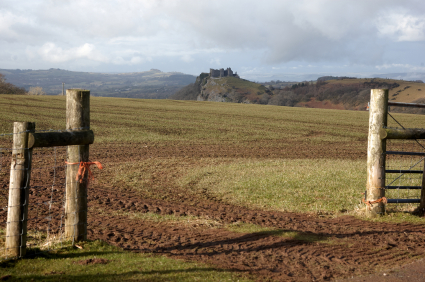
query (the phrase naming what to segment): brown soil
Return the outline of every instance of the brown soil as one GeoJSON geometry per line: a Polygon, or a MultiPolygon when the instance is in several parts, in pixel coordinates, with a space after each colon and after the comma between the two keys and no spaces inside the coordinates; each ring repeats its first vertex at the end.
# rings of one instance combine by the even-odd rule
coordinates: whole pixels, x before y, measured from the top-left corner
{"type": "Polygon", "coordinates": [[[94,258],[92,259],[87,259],[75,262],[77,263],[75,264],[86,265],[103,264],[105,264],[109,263],[109,260],[101,258],[94,258]]]}
{"type": "Polygon", "coordinates": [[[142,160],[148,158],[184,158],[188,159],[211,158],[269,158],[304,159],[304,158],[315,159],[321,158],[334,159],[366,159],[367,145],[367,140],[360,140],[353,142],[326,142],[326,146],[322,143],[309,142],[309,138],[325,134],[322,132],[311,132],[302,142],[298,140],[280,140],[271,142],[266,140],[263,145],[260,140],[254,144],[246,144],[238,145],[226,144],[208,145],[190,144],[188,145],[174,144],[166,146],[123,143],[119,143],[111,145],[98,145],[95,151],[90,153],[92,159],[100,159],[105,161],[109,164],[128,162],[135,160],[142,160]]]}
{"type": "Polygon", "coordinates": [[[243,222],[278,228],[279,232],[263,232],[251,234],[237,233],[218,227],[212,228],[200,224],[193,225],[145,222],[123,216],[111,216],[107,212],[91,213],[89,238],[100,239],[128,250],[164,254],[168,256],[209,263],[221,268],[254,274],[259,278],[274,279],[281,281],[319,281],[363,275],[398,266],[424,256],[425,252],[425,227],[421,225],[374,223],[362,221],[350,216],[327,219],[305,214],[260,211],[211,202],[201,202],[196,205],[156,200],[143,199],[132,193],[123,194],[110,190],[98,193],[91,199],[92,207],[98,207],[102,210],[132,212],[153,212],[161,214],[192,215],[215,220],[221,223],[243,222]],[[275,236],[290,231],[296,231],[301,235],[310,236],[313,240],[291,239],[275,236]]]}
{"type": "MultiPolygon", "coordinates": [[[[259,280],[296,281],[323,281],[355,278],[347,281],[379,281],[383,277],[388,281],[401,281],[386,279],[402,277],[404,281],[423,281],[425,268],[420,264],[412,264],[400,269],[403,266],[425,257],[425,225],[375,223],[363,221],[351,216],[325,217],[317,215],[256,210],[226,204],[202,195],[184,195],[184,191],[177,191],[166,175],[158,175],[164,188],[161,200],[124,187],[116,187],[106,184],[100,185],[92,184],[89,190],[89,211],[88,236],[90,240],[100,239],[130,251],[159,254],[174,258],[207,263],[219,268],[252,275],[259,280]],[[192,215],[206,220],[185,223],[167,222],[155,222],[138,219],[130,215],[150,212],[165,215],[185,216],[192,215]],[[265,227],[272,227],[277,230],[255,233],[243,233],[231,232],[223,227],[238,222],[252,223],[265,227]],[[284,237],[286,232],[298,232],[294,237],[284,237]],[[212,220],[218,224],[208,224],[212,220]]],[[[338,145],[317,148],[300,144],[300,150],[286,150],[269,148],[263,152],[260,147],[249,149],[240,147],[194,146],[145,147],[139,144],[116,144],[94,147],[91,152],[92,160],[99,160],[105,165],[146,158],[164,158],[193,159],[205,157],[271,157],[302,158],[341,157],[341,152],[346,152],[345,158],[364,158],[362,141],[358,144],[338,145]]],[[[50,222],[45,219],[48,214],[48,205],[42,204],[49,201],[52,189],[50,184],[34,186],[31,190],[31,203],[41,203],[30,207],[29,229],[47,230],[47,225],[59,226],[61,213],[57,212],[62,208],[63,193],[59,193],[62,188],[57,185],[53,194],[56,205],[51,206],[53,217],[50,222]]],[[[51,173],[33,173],[33,183],[51,183],[51,173]]],[[[5,222],[7,212],[0,209],[0,216],[5,222]]],[[[57,174],[63,173],[64,168],[57,168],[57,174]]],[[[62,175],[57,183],[65,182],[62,175]]],[[[85,259],[84,264],[93,263],[85,259]]],[[[51,228],[51,235],[56,231],[51,228]]]]}

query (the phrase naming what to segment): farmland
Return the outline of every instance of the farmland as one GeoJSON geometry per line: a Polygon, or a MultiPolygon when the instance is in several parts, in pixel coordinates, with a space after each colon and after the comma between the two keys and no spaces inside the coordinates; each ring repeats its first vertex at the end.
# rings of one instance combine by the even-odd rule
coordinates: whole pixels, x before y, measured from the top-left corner
{"type": "MultiPolygon", "coordinates": [[[[404,212],[413,210],[414,206],[399,206],[390,208],[385,218],[365,221],[361,219],[364,208],[361,198],[365,188],[368,113],[363,111],[345,111],[257,105],[187,101],[127,99],[91,97],[91,127],[95,134],[95,142],[90,148],[90,159],[104,164],[104,170],[94,170],[96,180],[89,188],[89,240],[101,240],[122,249],[138,253],[155,255],[155,258],[182,259],[199,265],[182,266],[182,269],[212,268],[210,280],[271,279],[286,281],[318,281],[370,274],[412,262],[425,256],[425,219],[404,212]]],[[[11,133],[13,121],[34,121],[38,130],[65,129],[65,98],[58,96],[37,97],[0,95],[0,133],[11,133]]],[[[425,117],[420,115],[394,114],[398,121],[413,128],[423,127],[425,117]]],[[[50,173],[33,176],[34,181],[51,182],[50,173]]],[[[187,280],[207,279],[196,271],[187,280]]],[[[3,184],[2,196],[8,195],[3,184]]],[[[40,163],[34,156],[35,167],[40,163]]],[[[182,280],[177,276],[168,279],[182,280]]]]}

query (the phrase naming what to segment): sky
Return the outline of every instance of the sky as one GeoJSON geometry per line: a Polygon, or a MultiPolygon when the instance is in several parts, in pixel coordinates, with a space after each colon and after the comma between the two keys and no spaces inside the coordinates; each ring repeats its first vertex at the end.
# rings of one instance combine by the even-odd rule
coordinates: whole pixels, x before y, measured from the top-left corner
{"type": "Polygon", "coordinates": [[[366,77],[374,74],[409,73],[412,78],[425,76],[425,0],[261,0],[120,0],[0,0],[0,69],[42,69],[57,68],[75,71],[102,72],[141,72],[153,68],[168,72],[175,71],[196,75],[214,68],[231,68],[244,78],[256,81],[263,81],[271,79],[289,80],[297,78],[330,75],[366,77]]]}

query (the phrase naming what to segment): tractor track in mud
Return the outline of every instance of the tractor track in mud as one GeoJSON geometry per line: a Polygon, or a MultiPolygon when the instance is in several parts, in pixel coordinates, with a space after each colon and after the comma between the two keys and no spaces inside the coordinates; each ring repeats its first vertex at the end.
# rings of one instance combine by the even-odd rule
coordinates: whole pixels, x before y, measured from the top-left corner
{"type": "MultiPolygon", "coordinates": [[[[164,171],[163,178],[151,183],[164,191],[163,199],[157,199],[132,189],[104,184],[92,185],[89,190],[88,236],[90,240],[100,239],[129,251],[158,254],[174,258],[207,263],[216,267],[254,276],[258,281],[325,281],[376,274],[385,269],[394,269],[425,257],[425,225],[378,223],[364,221],[348,215],[335,217],[324,215],[259,210],[227,204],[205,195],[184,195],[164,171]],[[269,231],[253,233],[242,233],[231,231],[227,226],[238,223],[247,223],[267,227],[269,231]],[[173,215],[184,220],[158,222],[142,219],[136,215],[154,213],[162,215],[173,215]],[[200,219],[191,221],[191,217],[200,219]]],[[[349,146],[333,147],[325,151],[302,145],[299,150],[268,149],[267,155],[257,148],[246,149],[236,147],[220,148],[212,146],[186,147],[173,146],[165,147],[145,147],[138,144],[114,144],[100,147],[91,152],[92,159],[100,161],[106,166],[110,165],[112,172],[117,164],[149,158],[184,158],[193,159],[209,157],[252,158],[260,157],[295,158],[341,158],[341,152],[348,152],[349,146]]],[[[49,213],[47,204],[52,194],[56,203],[63,202],[63,192],[56,190],[54,194],[50,186],[52,174],[34,173],[34,186],[30,191],[31,203],[40,203],[30,207],[30,214],[34,215],[27,224],[29,229],[47,230],[47,225],[59,226],[61,204],[53,205],[49,213]],[[44,219],[50,214],[55,214],[49,222],[44,219]]],[[[361,146],[344,158],[355,159],[364,158],[361,146]]],[[[0,210],[0,219],[6,221],[6,210],[0,210]]],[[[380,281],[376,276],[366,281],[380,281]]],[[[64,176],[55,181],[64,183],[64,176]]],[[[4,193],[8,186],[3,182],[4,193]]],[[[111,176],[102,172],[106,179],[111,176]]]]}
{"type": "Polygon", "coordinates": [[[351,216],[343,216],[335,218],[320,218],[314,215],[268,211],[252,210],[241,207],[211,202],[203,202],[196,205],[141,198],[134,194],[121,194],[117,192],[104,190],[94,194],[90,202],[92,208],[108,211],[118,211],[126,213],[145,213],[172,214],[176,216],[185,216],[189,215],[214,220],[224,225],[239,222],[249,223],[276,228],[281,232],[236,233],[219,226],[213,228],[199,224],[165,223],[167,222],[154,223],[118,215],[112,216],[106,212],[90,213],[90,228],[89,237],[93,239],[101,239],[127,250],[163,254],[167,256],[208,263],[217,267],[255,275],[259,280],[268,279],[284,281],[320,281],[368,274],[407,263],[424,256],[425,252],[425,227],[421,225],[377,223],[363,221],[351,216]],[[315,240],[309,241],[277,235],[295,231],[300,235],[314,236],[315,240]]]}

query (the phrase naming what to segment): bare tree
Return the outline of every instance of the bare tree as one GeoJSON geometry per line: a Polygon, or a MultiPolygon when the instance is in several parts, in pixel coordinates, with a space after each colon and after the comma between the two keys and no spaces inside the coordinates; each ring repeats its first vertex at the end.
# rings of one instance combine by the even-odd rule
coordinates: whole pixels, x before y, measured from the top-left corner
{"type": "Polygon", "coordinates": [[[46,95],[46,94],[43,89],[43,88],[38,86],[36,87],[30,87],[28,94],[29,95],[46,95]]]}

